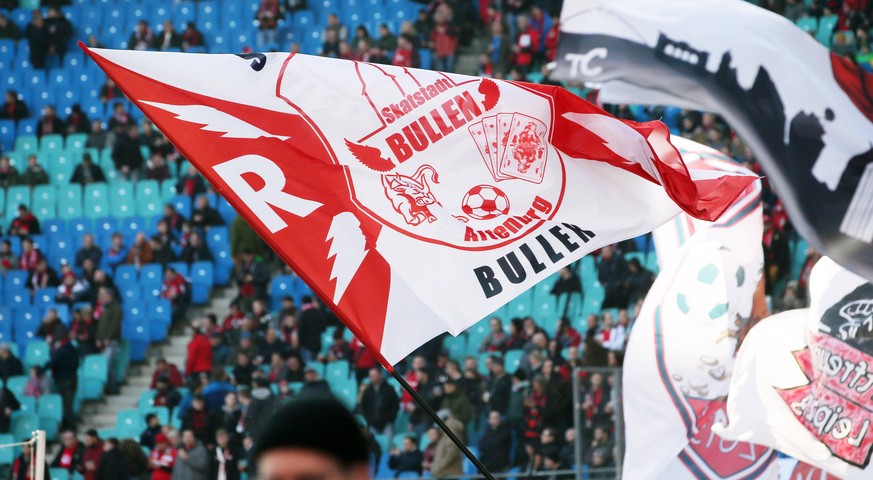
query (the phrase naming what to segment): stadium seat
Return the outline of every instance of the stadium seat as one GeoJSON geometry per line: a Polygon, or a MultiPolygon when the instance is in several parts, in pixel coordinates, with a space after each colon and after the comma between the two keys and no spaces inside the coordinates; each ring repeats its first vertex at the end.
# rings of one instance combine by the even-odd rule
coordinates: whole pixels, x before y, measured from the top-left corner
{"type": "Polygon", "coordinates": [[[13,323],[11,313],[9,308],[5,306],[0,306],[0,342],[10,342],[13,340],[12,323],[13,323]]]}
{"type": "Polygon", "coordinates": [[[138,279],[138,274],[137,267],[134,265],[123,264],[115,268],[114,279],[119,286],[125,285],[134,285],[138,279]]]}
{"type": "Polygon", "coordinates": [[[140,281],[144,284],[161,284],[163,280],[163,267],[159,264],[145,264],[140,269],[139,275],[140,281]]]}
{"type": "Polygon", "coordinates": [[[174,195],[168,203],[172,204],[173,206],[179,214],[186,218],[190,218],[191,214],[191,198],[185,195],[174,195]]]}
{"type": "Polygon", "coordinates": [[[144,420],[141,415],[139,410],[134,410],[122,410],[117,413],[116,426],[117,435],[119,439],[128,439],[126,438],[138,439],[140,434],[144,429],[144,420]]]}
{"type": "Polygon", "coordinates": [[[172,262],[167,265],[168,268],[173,268],[177,273],[181,274],[184,278],[189,278],[189,265],[183,262],[172,262]]]}
{"type": "MultiPolygon", "coordinates": [[[[28,272],[23,270],[11,270],[6,272],[5,281],[5,288],[7,291],[11,289],[25,289],[28,276],[28,272]]],[[[13,251],[17,251],[16,250],[13,244],[13,251]]],[[[20,254],[20,246],[17,250],[20,254]]]]}
{"type": "Polygon", "coordinates": [[[293,295],[294,285],[296,281],[294,277],[290,275],[277,275],[271,279],[269,290],[270,290],[271,303],[270,308],[275,309],[280,308],[281,298],[287,295],[293,295]]]}
{"type": "Polygon", "coordinates": [[[109,214],[109,209],[108,186],[102,182],[97,184],[90,184],[85,187],[84,192],[84,212],[87,217],[93,219],[102,217],[109,214]]]}
{"type": "Polygon", "coordinates": [[[51,265],[59,265],[65,262],[70,264],[74,264],[76,251],[75,250],[72,237],[65,234],[50,238],[53,240],[49,243],[46,255],[51,265]]]}
{"type": "MultiPolygon", "coordinates": [[[[52,236],[67,235],[67,222],[62,219],[48,219],[40,222],[42,231],[46,234],[52,236]]],[[[42,186],[38,186],[38,188],[42,186]]]]}
{"type": "Polygon", "coordinates": [[[19,130],[19,135],[15,143],[15,150],[26,155],[38,153],[38,145],[39,145],[37,137],[34,135],[22,135],[19,130]]]}
{"type": "MultiPolygon", "coordinates": [[[[15,448],[0,448],[0,465],[6,466],[10,465],[14,462],[15,458],[15,448]]],[[[15,440],[11,434],[0,434],[0,444],[6,445],[22,440],[22,439],[15,440]]]]}
{"type": "Polygon", "coordinates": [[[23,361],[26,369],[32,366],[42,366],[49,360],[49,346],[45,341],[39,340],[32,340],[27,344],[23,361]]]}
{"type": "Polygon", "coordinates": [[[57,291],[57,287],[47,287],[38,289],[34,293],[33,300],[33,304],[40,307],[55,303],[54,302],[56,297],[57,291]]]}
{"type": "Polygon", "coordinates": [[[16,395],[17,398],[22,396],[28,381],[28,377],[24,375],[14,376],[8,377],[6,381],[5,386],[16,395]]]}
{"type": "MultiPolygon", "coordinates": [[[[70,480],[70,472],[63,468],[50,468],[48,474],[49,472],[49,480],[70,480]]],[[[42,427],[42,419],[40,419],[40,424],[41,428],[46,429],[42,427]]],[[[56,435],[57,424],[54,429],[56,435]]]]}
{"type": "Polygon", "coordinates": [[[524,352],[521,350],[510,350],[506,352],[504,360],[505,365],[507,373],[514,373],[519,366],[524,352]]]}
{"type": "Polygon", "coordinates": [[[29,413],[17,411],[13,413],[10,428],[10,432],[15,439],[30,439],[33,431],[39,429],[39,417],[34,413],[29,413]]]}
{"type": "Polygon", "coordinates": [[[0,120],[0,151],[6,152],[12,150],[15,142],[16,130],[15,122],[12,120],[0,120]]]}
{"type": "Polygon", "coordinates": [[[83,151],[88,138],[88,134],[84,133],[77,133],[73,134],[69,134],[66,139],[65,146],[66,151],[83,151]]]}
{"type": "Polygon", "coordinates": [[[132,245],[137,233],[146,231],[147,224],[143,217],[132,215],[124,217],[119,223],[119,229],[128,245],[132,245]]]}
{"type": "MultiPolygon", "coordinates": [[[[69,185],[58,185],[56,194],[57,204],[57,212],[59,218],[69,220],[75,219],[82,216],[82,187],[76,183],[69,185]]],[[[80,234],[85,232],[75,232],[80,234]]],[[[69,230],[72,232],[72,228],[69,230]]]]}
{"type": "Polygon", "coordinates": [[[108,376],[108,366],[106,357],[100,354],[85,355],[82,367],[82,371],[80,375],[80,387],[82,390],[82,398],[85,400],[98,400],[103,398],[103,389],[108,376]]]}
{"type": "Polygon", "coordinates": [[[17,210],[19,205],[22,204],[29,206],[31,205],[31,196],[30,187],[25,185],[20,185],[16,186],[8,187],[6,194],[6,218],[15,218],[18,214],[17,210]]]}
{"type": "MultiPolygon", "coordinates": [[[[98,244],[110,245],[111,239],[111,235],[116,232],[120,231],[119,221],[117,218],[110,216],[105,216],[95,219],[93,222],[93,227],[92,231],[98,244]]],[[[129,245],[126,238],[125,241],[129,245]]]]}
{"type": "Polygon", "coordinates": [[[62,400],[60,394],[45,394],[38,398],[37,403],[37,412],[39,419],[40,429],[45,430],[47,434],[47,439],[50,438],[53,440],[57,437],[57,432],[62,420],[63,412],[62,400]]]}
{"type": "Polygon", "coordinates": [[[39,154],[42,155],[62,151],[64,147],[64,140],[62,134],[45,134],[39,141],[39,154]]]}
{"type": "Polygon", "coordinates": [[[136,199],[137,215],[145,217],[151,217],[160,214],[162,209],[160,194],[160,186],[158,182],[154,180],[140,180],[136,187],[136,199]]]}
{"type": "Polygon", "coordinates": [[[195,305],[202,305],[208,303],[209,295],[214,279],[213,266],[211,262],[203,261],[195,262],[191,265],[190,274],[190,278],[192,289],[191,303],[195,305]]]}

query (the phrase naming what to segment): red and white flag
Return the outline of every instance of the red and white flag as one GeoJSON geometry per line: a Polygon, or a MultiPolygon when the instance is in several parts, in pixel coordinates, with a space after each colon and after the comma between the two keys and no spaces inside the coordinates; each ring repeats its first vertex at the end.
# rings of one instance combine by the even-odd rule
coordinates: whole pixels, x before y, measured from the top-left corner
{"type": "Polygon", "coordinates": [[[787,311],[765,319],[752,329],[738,352],[727,407],[730,424],[725,427],[715,426],[717,432],[722,438],[750,440],[773,447],[801,461],[822,469],[842,479],[870,479],[873,471],[870,461],[873,450],[873,405],[870,400],[873,387],[873,284],[841,267],[825,256],[814,266],[810,278],[810,308],[787,311]]]}
{"type": "MultiPolygon", "coordinates": [[[[778,469],[775,450],[743,441],[724,441],[711,428],[727,420],[725,400],[730,382],[737,345],[748,321],[757,314],[753,303],[763,268],[761,190],[760,181],[750,185],[717,222],[706,222],[682,213],[653,232],[661,271],[648,294],[637,318],[627,347],[623,371],[625,426],[627,448],[623,470],[627,478],[668,479],[700,479],[776,478],[778,469]]],[[[672,138],[690,169],[752,174],[719,152],[684,138],[672,138]]]]}
{"type": "Polygon", "coordinates": [[[442,332],[459,333],[550,274],[596,248],[652,230],[682,209],[702,218],[716,219],[754,178],[690,174],[670,141],[664,124],[623,122],[560,88],[292,54],[203,55],[86,49],[86,51],[210,182],[386,365],[394,364],[418,346],[442,332]]]}

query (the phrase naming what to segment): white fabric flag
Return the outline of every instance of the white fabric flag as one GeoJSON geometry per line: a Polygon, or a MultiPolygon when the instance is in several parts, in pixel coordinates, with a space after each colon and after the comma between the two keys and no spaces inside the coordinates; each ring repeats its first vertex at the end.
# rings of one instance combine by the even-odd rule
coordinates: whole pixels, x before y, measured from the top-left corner
{"type": "Polygon", "coordinates": [[[557,54],[556,78],[593,83],[600,87],[600,100],[613,103],[643,103],[678,106],[721,113],[750,146],[782,200],[796,228],[812,245],[849,269],[873,280],[873,188],[873,102],[869,93],[873,88],[873,76],[846,58],[836,55],[782,16],[741,0],[579,0],[565,2],[561,18],[561,39],[557,54]]]}
{"type": "Polygon", "coordinates": [[[873,285],[825,257],[814,266],[810,280],[810,308],[780,313],[764,320],[751,330],[738,353],[728,399],[729,426],[715,428],[723,438],[750,440],[776,448],[788,455],[847,480],[873,478],[870,456],[873,446],[873,403],[870,399],[873,386],[873,285]]]}

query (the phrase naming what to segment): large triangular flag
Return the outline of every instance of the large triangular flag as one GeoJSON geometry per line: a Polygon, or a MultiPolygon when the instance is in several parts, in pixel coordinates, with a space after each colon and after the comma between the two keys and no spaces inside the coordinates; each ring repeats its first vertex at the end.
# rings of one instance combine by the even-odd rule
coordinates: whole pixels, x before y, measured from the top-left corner
{"type": "MultiPolygon", "coordinates": [[[[614,103],[650,103],[717,112],[723,115],[752,149],[787,210],[796,228],[810,243],[847,268],[873,281],[873,153],[873,103],[869,94],[873,76],[848,59],[835,54],[784,17],[741,0],[663,0],[580,0],[564,3],[556,78],[598,84],[602,101],[614,103]]],[[[822,20],[836,21],[836,16],[822,20]]]]}
{"type": "Polygon", "coordinates": [[[85,49],[89,54],[208,180],[386,365],[394,364],[418,346],[442,332],[459,333],[561,267],[602,246],[647,232],[678,213],[677,204],[698,217],[717,218],[754,177],[688,171],[669,139],[669,132],[661,122],[638,124],[620,121],[562,89],[295,54],[206,55],[85,49]]]}

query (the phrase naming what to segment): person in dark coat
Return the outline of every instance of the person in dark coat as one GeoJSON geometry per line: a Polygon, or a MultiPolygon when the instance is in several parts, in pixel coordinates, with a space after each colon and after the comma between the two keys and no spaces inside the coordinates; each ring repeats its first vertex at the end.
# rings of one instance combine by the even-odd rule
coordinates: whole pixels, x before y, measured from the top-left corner
{"type": "Polygon", "coordinates": [[[193,399],[190,408],[183,414],[181,426],[182,430],[191,430],[196,438],[205,445],[212,445],[214,442],[216,430],[220,424],[221,420],[217,415],[207,410],[203,396],[196,395],[193,399]]]}
{"type": "Polygon", "coordinates": [[[11,351],[10,344],[5,342],[0,344],[0,379],[5,384],[9,377],[14,376],[19,376],[24,374],[23,365],[20,359],[17,358],[11,351]]]}
{"type": "Polygon", "coordinates": [[[103,446],[104,452],[97,469],[95,480],[129,480],[127,462],[118,447],[119,443],[117,439],[113,437],[104,441],[103,446]]]}
{"type": "Polygon", "coordinates": [[[62,428],[75,428],[76,420],[73,404],[78,378],[77,373],[79,365],[79,357],[77,349],[70,341],[68,335],[62,334],[55,342],[54,349],[44,369],[51,370],[55,385],[56,392],[61,395],[63,406],[63,413],[62,428]]]}
{"type": "Polygon", "coordinates": [[[150,449],[154,448],[155,444],[155,436],[162,432],[162,427],[156,414],[150,413],[145,416],[146,428],[140,435],[139,442],[141,445],[150,449]]]}
{"type": "Polygon", "coordinates": [[[403,450],[401,451],[395,448],[391,449],[387,467],[395,471],[395,479],[403,472],[415,472],[419,477],[422,473],[423,454],[419,448],[417,439],[413,436],[405,436],[403,439],[403,450]]]}
{"type": "Polygon", "coordinates": [[[239,468],[239,462],[242,456],[240,449],[231,442],[230,434],[224,429],[220,427],[215,434],[215,447],[210,450],[209,454],[209,472],[207,476],[207,480],[239,480],[241,475],[239,468]]]}
{"type": "Polygon", "coordinates": [[[168,49],[181,49],[183,45],[182,37],[175,29],[171,20],[166,20],[163,24],[163,29],[160,34],[154,36],[154,42],[153,46],[156,50],[165,51],[168,49]]]}
{"type": "Polygon", "coordinates": [[[70,180],[71,183],[86,185],[93,183],[102,183],[106,182],[105,174],[100,166],[94,163],[91,154],[86,152],[83,155],[81,163],[76,166],[70,180]]]}
{"type": "Polygon", "coordinates": [[[117,136],[116,142],[112,152],[112,158],[116,169],[125,180],[136,180],[138,177],[138,173],[144,162],[138,137],[138,131],[136,125],[130,125],[124,129],[122,133],[117,136]]]}
{"type": "Polygon", "coordinates": [[[44,22],[48,37],[49,54],[57,54],[62,62],[66,53],[68,44],[73,32],[72,24],[66,19],[57,6],[51,6],[48,11],[48,17],[44,22]]]}
{"type": "Polygon", "coordinates": [[[13,219],[8,230],[8,235],[26,236],[40,234],[41,232],[39,221],[34,214],[30,211],[26,205],[22,204],[18,207],[19,215],[13,219]]]}
{"type": "Polygon", "coordinates": [[[370,384],[365,387],[360,399],[358,409],[365,419],[374,435],[384,434],[390,439],[393,435],[393,425],[399,410],[399,399],[393,387],[387,384],[381,370],[373,367],[369,372],[370,384]]]}
{"type": "Polygon", "coordinates": [[[297,317],[298,321],[298,339],[301,355],[305,363],[315,360],[322,347],[322,335],[326,328],[326,318],[324,313],[318,300],[313,297],[308,296],[303,298],[301,310],[297,317]]]}
{"type": "Polygon", "coordinates": [[[600,260],[597,265],[599,282],[603,285],[605,292],[605,296],[602,305],[602,309],[615,308],[626,308],[628,303],[627,293],[624,284],[627,273],[627,265],[623,257],[615,250],[614,246],[610,245],[603,248],[600,255],[600,260]]]}
{"type": "Polygon", "coordinates": [[[10,427],[12,412],[17,411],[20,407],[20,403],[12,391],[5,387],[0,388],[0,433],[7,433],[10,427]]]}
{"type": "Polygon", "coordinates": [[[17,121],[30,116],[28,107],[15,90],[7,90],[5,96],[5,101],[0,110],[0,119],[9,119],[17,121]]]}
{"type": "Polygon", "coordinates": [[[510,465],[510,456],[512,441],[512,436],[509,426],[502,419],[500,412],[493,410],[489,413],[488,420],[488,425],[483,433],[479,443],[479,459],[491,472],[504,472],[510,465]]]}
{"type": "Polygon", "coordinates": [[[45,135],[52,134],[65,134],[65,129],[64,122],[58,116],[55,107],[52,105],[46,105],[44,108],[44,114],[39,120],[36,130],[36,136],[40,138],[45,135]]]}
{"type": "MultiPolygon", "coordinates": [[[[10,480],[33,480],[31,473],[32,471],[31,458],[32,452],[32,448],[30,444],[25,444],[21,446],[22,452],[13,463],[9,473],[10,480]]],[[[46,462],[44,465],[44,472],[49,472],[49,467],[46,462]]],[[[24,439],[16,439],[25,442],[30,441],[29,437],[24,439]]]]}
{"type": "Polygon", "coordinates": [[[50,48],[50,39],[48,30],[41,12],[38,8],[32,11],[32,20],[26,27],[23,36],[27,41],[30,48],[30,61],[33,68],[44,70],[47,56],[50,48]]]}
{"type": "Polygon", "coordinates": [[[209,261],[213,260],[213,256],[209,250],[209,249],[198,232],[195,231],[190,233],[187,245],[184,247],[180,256],[180,260],[189,264],[200,261],[209,261]]]}
{"type": "Polygon", "coordinates": [[[224,225],[224,221],[219,212],[209,204],[209,198],[206,196],[199,196],[191,213],[191,224],[195,229],[206,230],[210,227],[224,225]]]}

